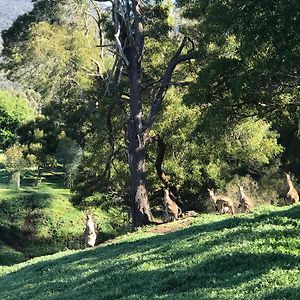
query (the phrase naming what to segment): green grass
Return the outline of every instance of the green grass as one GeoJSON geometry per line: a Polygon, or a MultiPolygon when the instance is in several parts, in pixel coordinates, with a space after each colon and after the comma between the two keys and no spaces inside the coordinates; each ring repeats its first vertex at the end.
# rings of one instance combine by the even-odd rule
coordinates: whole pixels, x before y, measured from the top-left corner
{"type": "MultiPolygon", "coordinates": [[[[83,247],[82,236],[85,226],[85,212],[78,209],[73,206],[70,201],[70,191],[65,188],[63,176],[60,172],[43,172],[44,179],[38,188],[32,186],[35,180],[35,173],[28,173],[23,176],[21,183],[21,190],[12,190],[8,188],[8,175],[3,168],[0,172],[0,265],[8,265],[37,256],[50,254],[67,249],[79,249],[83,247]],[[6,246],[1,247],[1,243],[6,246]]],[[[101,233],[98,242],[117,235],[117,231],[110,225],[110,213],[98,209],[92,209],[94,219],[98,226],[101,233]]]]}
{"type": "Polygon", "coordinates": [[[253,214],[235,216],[202,215],[193,219],[192,223],[184,229],[163,235],[151,233],[146,229],[121,237],[113,244],[102,246],[92,250],[68,251],[49,256],[37,258],[27,262],[0,269],[0,299],[135,299],[239,299],[300,299],[300,241],[299,237],[300,213],[300,206],[277,208],[269,206],[257,209],[253,214]]]}
{"type": "Polygon", "coordinates": [[[5,264],[9,265],[19,263],[25,260],[25,258],[24,254],[20,252],[5,244],[4,242],[0,241],[0,262],[1,260],[2,264],[5,264]]]}

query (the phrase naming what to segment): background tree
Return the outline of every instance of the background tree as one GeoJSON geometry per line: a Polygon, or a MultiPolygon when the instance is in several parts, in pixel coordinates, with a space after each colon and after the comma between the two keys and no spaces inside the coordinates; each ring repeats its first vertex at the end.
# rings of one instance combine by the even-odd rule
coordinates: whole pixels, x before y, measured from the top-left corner
{"type": "Polygon", "coordinates": [[[68,187],[68,188],[72,188],[73,186],[74,177],[76,173],[81,157],[82,153],[82,150],[79,145],[75,141],[68,137],[66,135],[63,131],[59,136],[59,140],[57,148],[56,155],[58,162],[62,164],[64,167],[66,175],[66,183],[68,187]]]}
{"type": "Polygon", "coordinates": [[[39,110],[40,112],[44,104],[50,101],[61,102],[67,102],[73,99],[80,99],[85,100],[85,92],[92,86],[94,75],[100,76],[96,70],[98,65],[98,51],[96,47],[95,30],[92,25],[91,20],[87,17],[88,1],[79,2],[70,0],[64,2],[43,0],[35,2],[32,11],[19,17],[13,24],[10,29],[3,32],[4,47],[3,52],[5,59],[2,66],[7,72],[8,77],[12,80],[22,83],[24,88],[29,87],[41,95],[39,110]]]}
{"type": "Polygon", "coordinates": [[[0,149],[5,149],[10,146],[15,142],[17,138],[16,131],[18,127],[23,123],[33,118],[33,111],[29,105],[29,102],[25,99],[19,97],[12,92],[0,90],[0,149]]]}
{"type": "Polygon", "coordinates": [[[10,183],[13,188],[20,189],[20,178],[21,172],[25,170],[25,169],[28,165],[28,160],[27,162],[24,156],[24,147],[16,144],[8,148],[5,152],[5,160],[4,164],[6,169],[11,175],[10,183]]]}
{"type": "Polygon", "coordinates": [[[286,150],[282,160],[291,171],[298,173],[298,159],[295,149],[299,146],[299,142],[296,138],[299,115],[299,63],[300,58],[299,47],[299,36],[297,29],[300,23],[298,12],[300,7],[297,1],[256,2],[252,1],[214,1],[210,2],[204,1],[193,2],[188,5],[183,1],[176,1],[182,8],[183,16],[192,22],[193,26],[189,28],[198,44],[202,46],[203,50],[207,57],[206,64],[199,70],[197,80],[190,90],[190,96],[186,99],[191,102],[206,105],[207,120],[214,122],[214,118],[220,120],[223,128],[231,121],[250,116],[257,116],[272,123],[272,127],[280,132],[280,141],[286,150]]]}

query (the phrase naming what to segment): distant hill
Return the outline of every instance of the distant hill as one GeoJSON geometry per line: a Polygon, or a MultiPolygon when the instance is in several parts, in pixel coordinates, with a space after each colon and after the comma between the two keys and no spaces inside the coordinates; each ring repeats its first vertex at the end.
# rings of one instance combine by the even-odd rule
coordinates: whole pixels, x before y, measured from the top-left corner
{"type": "MultiPolygon", "coordinates": [[[[32,9],[32,4],[31,0],[0,0],[0,31],[1,31],[8,28],[18,16],[32,9]]],[[[0,36],[0,50],[2,47],[2,39],[0,36]]]]}

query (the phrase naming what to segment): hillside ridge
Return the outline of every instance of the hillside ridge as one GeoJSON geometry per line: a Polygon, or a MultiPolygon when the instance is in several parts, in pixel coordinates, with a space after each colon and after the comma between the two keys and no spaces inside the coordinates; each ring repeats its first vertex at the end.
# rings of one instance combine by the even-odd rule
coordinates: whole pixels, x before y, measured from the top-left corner
{"type": "MultiPolygon", "coordinates": [[[[18,16],[32,9],[32,4],[31,0],[9,0],[11,1],[4,0],[0,0],[0,32],[5,29],[8,29],[9,27],[18,16]]],[[[2,38],[0,34],[0,50],[1,52],[2,44],[2,38]]]]}

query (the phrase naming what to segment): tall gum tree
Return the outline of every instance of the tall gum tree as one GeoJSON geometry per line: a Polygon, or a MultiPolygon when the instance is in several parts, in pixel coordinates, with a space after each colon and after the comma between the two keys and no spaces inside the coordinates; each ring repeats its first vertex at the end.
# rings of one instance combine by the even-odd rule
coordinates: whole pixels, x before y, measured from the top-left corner
{"type": "MultiPolygon", "coordinates": [[[[193,43],[188,37],[183,37],[182,41],[177,50],[171,58],[160,81],[160,85],[152,101],[150,112],[146,117],[143,113],[142,82],[142,64],[145,45],[144,38],[144,21],[143,10],[151,1],[131,0],[112,0],[111,7],[112,18],[115,30],[114,37],[118,64],[124,67],[128,76],[129,92],[129,115],[126,127],[126,134],[128,161],[130,173],[130,190],[129,195],[132,207],[133,228],[149,224],[153,221],[147,194],[145,173],[146,169],[146,158],[147,146],[151,140],[149,132],[155,122],[160,109],[161,104],[170,85],[174,69],[182,62],[187,61],[193,58],[195,54],[193,43]]],[[[107,2],[99,0],[96,2],[107,2]]]]}

